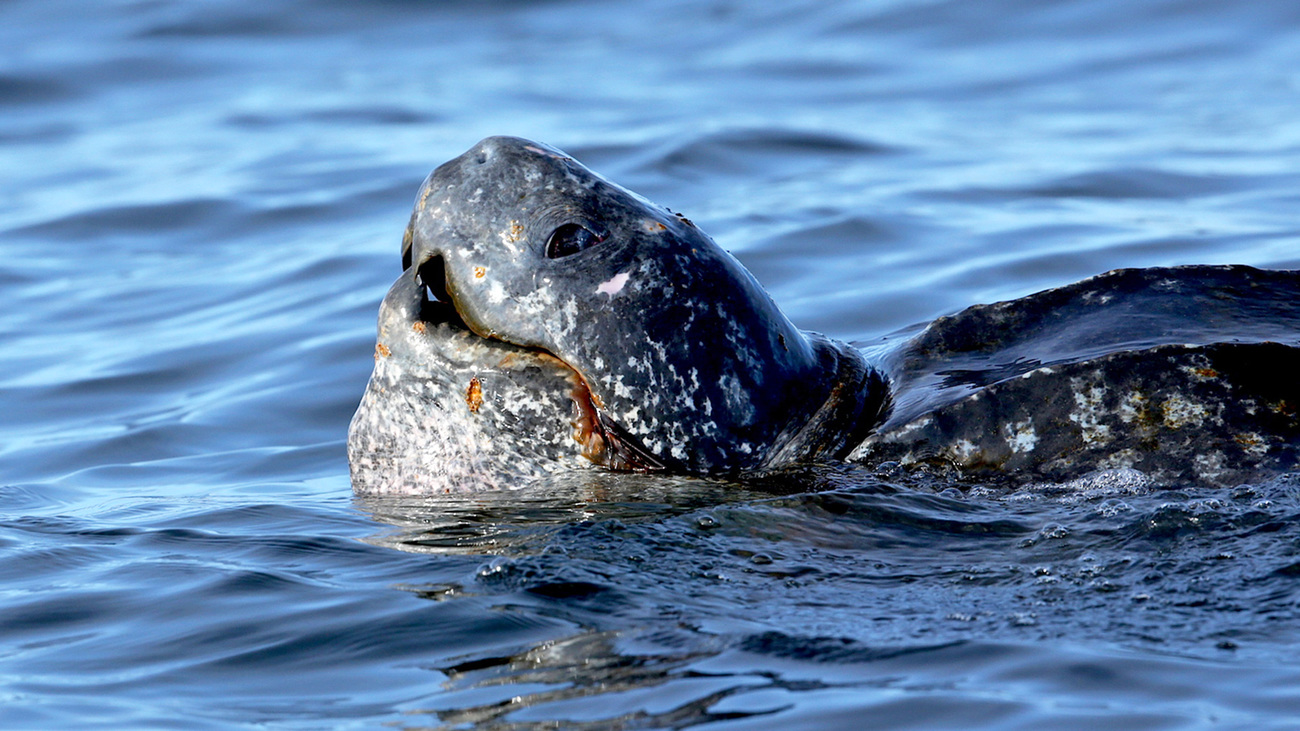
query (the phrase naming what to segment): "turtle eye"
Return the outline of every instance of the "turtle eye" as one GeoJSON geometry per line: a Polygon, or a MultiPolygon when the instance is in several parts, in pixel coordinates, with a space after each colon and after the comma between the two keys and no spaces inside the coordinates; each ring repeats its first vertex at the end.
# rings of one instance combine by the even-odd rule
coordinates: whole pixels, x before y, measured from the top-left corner
{"type": "Polygon", "coordinates": [[[546,257],[553,259],[562,258],[582,251],[598,244],[608,237],[602,233],[597,233],[579,224],[573,223],[567,223],[560,226],[553,231],[546,246],[546,257]]]}

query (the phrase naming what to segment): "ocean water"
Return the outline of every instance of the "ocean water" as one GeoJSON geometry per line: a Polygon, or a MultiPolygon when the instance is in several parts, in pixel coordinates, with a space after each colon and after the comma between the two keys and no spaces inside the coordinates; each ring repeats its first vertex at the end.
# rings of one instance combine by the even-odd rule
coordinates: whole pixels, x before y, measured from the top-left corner
{"type": "Polygon", "coordinates": [[[328,1],[8,0],[0,5],[0,719],[0,728],[684,728],[1279,729],[1300,726],[1300,475],[1219,489],[1156,485],[1128,471],[1008,490],[951,476],[820,469],[749,483],[593,474],[504,494],[402,500],[354,499],[348,481],[343,439],[369,374],[378,301],[400,269],[400,239],[417,186],[430,169],[490,134],[516,134],[557,145],[608,177],[689,216],[748,265],[798,325],[852,341],[877,337],[977,303],[1012,298],[1119,267],[1213,262],[1300,269],[1300,4],[1219,0],[987,0],[540,2],[328,1]]]}

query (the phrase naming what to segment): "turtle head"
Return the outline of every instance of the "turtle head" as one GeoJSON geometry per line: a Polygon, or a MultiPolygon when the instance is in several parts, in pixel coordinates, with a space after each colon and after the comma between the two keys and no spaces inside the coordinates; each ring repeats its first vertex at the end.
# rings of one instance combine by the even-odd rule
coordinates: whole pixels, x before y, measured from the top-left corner
{"type": "Polygon", "coordinates": [[[840,454],[864,421],[871,423],[883,386],[853,349],[798,331],[749,272],[691,221],[602,178],[559,150],[520,138],[492,137],[436,169],[422,185],[403,246],[403,265],[425,289],[426,310],[441,308],[442,316],[482,340],[551,357],[568,368],[586,400],[591,429],[609,466],[708,473],[746,472],[810,457],[840,454]]]}

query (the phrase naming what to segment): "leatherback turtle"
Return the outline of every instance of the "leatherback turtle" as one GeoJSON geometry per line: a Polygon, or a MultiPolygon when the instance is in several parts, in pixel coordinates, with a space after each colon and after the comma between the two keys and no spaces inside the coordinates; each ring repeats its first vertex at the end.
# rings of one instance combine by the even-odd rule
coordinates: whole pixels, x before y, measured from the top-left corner
{"type": "Polygon", "coordinates": [[[518,138],[491,137],[438,168],[424,181],[403,240],[401,274],[381,304],[374,372],[350,428],[348,448],[354,486],[361,493],[413,493],[520,487],[547,473],[598,468],[744,476],[813,461],[941,462],[972,470],[1060,480],[1101,468],[1133,467],[1160,479],[1222,482],[1295,467],[1300,448],[1300,273],[1238,266],[1199,266],[1119,270],[1008,302],[975,306],[914,331],[857,347],[797,329],[744,267],[686,218],[609,182],[555,148],[518,138]]]}

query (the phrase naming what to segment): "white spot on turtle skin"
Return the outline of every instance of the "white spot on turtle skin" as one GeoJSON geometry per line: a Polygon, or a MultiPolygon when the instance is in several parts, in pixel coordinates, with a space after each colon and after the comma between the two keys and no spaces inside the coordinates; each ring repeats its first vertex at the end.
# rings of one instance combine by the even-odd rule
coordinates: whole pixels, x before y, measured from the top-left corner
{"type": "Polygon", "coordinates": [[[1079,426],[1084,443],[1091,445],[1111,442],[1110,427],[1102,421],[1105,417],[1104,402],[1105,390],[1099,386],[1091,385],[1085,389],[1081,379],[1071,379],[1075,403],[1078,408],[1076,412],[1070,414],[1068,419],[1079,426]]]}
{"type": "Polygon", "coordinates": [[[1193,461],[1195,470],[1201,477],[1213,480],[1221,478],[1226,472],[1224,462],[1224,455],[1220,452],[1209,452],[1195,456],[1193,461]]]}
{"type": "Polygon", "coordinates": [[[739,378],[731,373],[726,373],[719,378],[718,383],[726,400],[726,408],[735,417],[737,422],[743,425],[748,425],[754,422],[755,411],[739,378]]]}
{"type": "Polygon", "coordinates": [[[932,416],[925,416],[909,423],[900,428],[896,429],[891,436],[891,440],[900,441],[911,438],[915,435],[922,432],[934,422],[932,416]]]}
{"type": "Polygon", "coordinates": [[[632,399],[635,395],[633,391],[624,384],[623,375],[618,375],[613,384],[613,390],[616,397],[627,399],[632,399]]]}
{"type": "Polygon", "coordinates": [[[1140,461],[1141,456],[1138,452],[1131,448],[1126,448],[1101,458],[1098,463],[1098,467],[1105,469],[1113,469],[1117,470],[1132,469],[1140,461]]]}
{"type": "Polygon", "coordinates": [[[1235,436],[1234,441],[1239,445],[1245,453],[1255,457],[1259,457],[1267,454],[1269,450],[1269,446],[1267,438],[1258,433],[1252,432],[1246,432],[1235,436]]]}
{"type": "Polygon", "coordinates": [[[1203,421],[1210,413],[1204,405],[1188,399],[1179,394],[1173,394],[1161,404],[1161,408],[1164,424],[1171,429],[1177,429],[1203,421]]]}
{"type": "Polygon", "coordinates": [[[606,294],[612,297],[622,291],[630,276],[628,272],[622,272],[617,274],[610,279],[600,284],[596,289],[596,294],[606,294]]]}
{"type": "Polygon", "coordinates": [[[1131,424],[1146,412],[1147,406],[1147,400],[1145,396],[1135,391],[1126,395],[1117,412],[1121,420],[1125,423],[1131,424]]]}
{"type": "MultiPolygon", "coordinates": [[[[1193,362],[1193,365],[1181,366],[1180,370],[1189,375],[1194,381],[1201,382],[1217,379],[1219,375],[1216,371],[1209,367],[1208,363],[1199,363],[1193,362]]],[[[1201,358],[1201,362],[1207,359],[1201,358]]]]}
{"type": "Polygon", "coordinates": [[[1032,452],[1038,440],[1031,418],[1017,423],[1005,426],[1006,437],[1009,448],[1015,453],[1027,453],[1032,452]]]}
{"type": "Polygon", "coordinates": [[[961,439],[956,441],[949,449],[950,453],[959,464],[968,464],[972,462],[974,457],[980,452],[979,447],[970,440],[961,439]]]}

